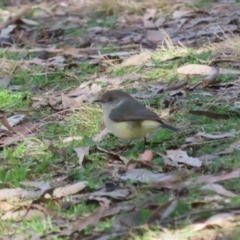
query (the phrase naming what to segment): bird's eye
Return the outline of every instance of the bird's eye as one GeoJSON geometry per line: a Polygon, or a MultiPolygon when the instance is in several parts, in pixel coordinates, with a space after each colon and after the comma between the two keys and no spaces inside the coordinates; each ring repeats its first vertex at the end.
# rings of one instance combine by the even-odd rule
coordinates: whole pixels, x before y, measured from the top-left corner
{"type": "Polygon", "coordinates": [[[115,99],[112,97],[111,96],[108,100],[110,101],[108,102],[111,102],[115,99]]]}

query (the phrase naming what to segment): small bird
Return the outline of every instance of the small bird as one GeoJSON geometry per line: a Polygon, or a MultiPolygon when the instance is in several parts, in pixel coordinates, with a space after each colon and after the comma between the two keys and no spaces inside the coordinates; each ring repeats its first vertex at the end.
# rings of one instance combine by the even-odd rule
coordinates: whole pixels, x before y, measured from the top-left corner
{"type": "Polygon", "coordinates": [[[117,137],[124,140],[129,140],[129,141],[140,138],[144,138],[144,143],[146,140],[146,135],[151,131],[160,127],[168,129],[174,131],[178,131],[177,129],[166,124],[161,120],[157,114],[148,109],[134,98],[127,93],[123,91],[119,90],[113,90],[105,92],[99,99],[93,101],[102,104],[103,113],[103,117],[104,123],[107,129],[113,134],[117,137]]]}

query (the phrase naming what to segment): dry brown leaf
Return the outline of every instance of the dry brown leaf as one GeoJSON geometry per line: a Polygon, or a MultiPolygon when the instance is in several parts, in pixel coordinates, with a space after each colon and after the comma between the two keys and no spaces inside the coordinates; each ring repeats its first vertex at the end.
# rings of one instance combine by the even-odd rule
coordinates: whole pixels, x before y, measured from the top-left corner
{"type": "Polygon", "coordinates": [[[177,200],[170,200],[170,201],[157,207],[151,214],[147,221],[147,223],[152,223],[156,221],[162,220],[169,216],[176,208],[177,206],[177,200]]]}
{"type": "Polygon", "coordinates": [[[79,50],[75,48],[68,45],[66,45],[63,50],[63,54],[73,56],[75,56],[79,54],[79,50]]]}
{"type": "Polygon", "coordinates": [[[93,140],[96,142],[100,142],[101,141],[107,136],[109,132],[107,128],[104,128],[102,131],[95,136],[94,136],[93,140]]]}
{"type": "Polygon", "coordinates": [[[19,188],[14,189],[8,188],[4,189],[0,189],[0,200],[10,199],[15,198],[35,198],[40,196],[42,192],[43,191],[29,191],[19,188]]]}
{"type": "Polygon", "coordinates": [[[240,141],[236,141],[238,142],[235,142],[228,147],[224,150],[219,152],[218,154],[222,155],[231,153],[235,150],[233,149],[240,149],[240,141]]]}
{"type": "Polygon", "coordinates": [[[63,143],[67,143],[71,142],[75,140],[78,141],[83,139],[83,137],[79,136],[73,136],[71,137],[67,137],[63,139],[63,143]]]}
{"type": "Polygon", "coordinates": [[[89,147],[77,147],[75,148],[74,149],[74,150],[77,154],[79,160],[78,162],[81,167],[85,156],[86,155],[90,154],[89,153],[89,147]]]}
{"type": "Polygon", "coordinates": [[[110,197],[114,199],[125,199],[129,194],[129,190],[125,189],[116,189],[113,191],[106,191],[106,189],[102,189],[102,190],[94,192],[95,193],[90,194],[89,199],[97,197],[110,197]]]}
{"type": "Polygon", "coordinates": [[[182,66],[177,69],[177,72],[181,74],[194,74],[209,75],[210,72],[212,68],[210,66],[198,64],[187,64],[189,65],[182,66]]]}
{"type": "Polygon", "coordinates": [[[197,181],[195,182],[199,184],[202,183],[212,183],[216,182],[223,181],[231,179],[238,178],[240,177],[240,168],[238,169],[237,169],[229,173],[227,173],[217,176],[205,175],[198,177],[197,181]]]}
{"type": "Polygon", "coordinates": [[[81,182],[80,182],[70,185],[66,185],[68,186],[61,187],[54,189],[53,194],[54,197],[59,198],[71,195],[79,192],[85,188],[87,184],[87,182],[85,181],[81,182]]]}
{"type": "Polygon", "coordinates": [[[12,128],[14,126],[15,126],[22,121],[25,117],[25,115],[14,115],[8,118],[7,117],[6,113],[4,113],[3,116],[3,124],[0,128],[5,130],[14,131],[12,128]]]}
{"type": "Polygon", "coordinates": [[[35,209],[29,208],[31,209],[25,208],[20,208],[16,210],[11,210],[5,213],[1,218],[2,220],[6,220],[11,219],[17,221],[19,221],[23,219],[24,218],[25,220],[29,220],[37,217],[38,219],[45,218],[45,214],[44,212],[37,209],[35,209]]]}
{"type": "Polygon", "coordinates": [[[227,190],[222,186],[218,184],[212,183],[210,183],[201,187],[202,190],[211,190],[223,196],[230,197],[236,197],[237,195],[232,192],[227,190]]]}
{"type": "Polygon", "coordinates": [[[175,10],[172,14],[172,18],[175,19],[181,18],[189,14],[190,13],[192,12],[187,10],[183,10],[179,9],[181,10],[175,10]]]}
{"type": "Polygon", "coordinates": [[[153,150],[145,150],[144,153],[140,154],[140,161],[147,162],[151,162],[153,157],[153,150]]]}
{"type": "Polygon", "coordinates": [[[157,30],[147,30],[147,39],[152,42],[157,43],[163,41],[164,41],[165,37],[165,35],[161,32],[163,31],[157,30]]]}
{"type": "Polygon", "coordinates": [[[130,180],[134,182],[148,183],[161,182],[169,181],[173,178],[173,174],[155,173],[152,172],[146,169],[130,169],[126,171],[125,174],[117,176],[119,178],[123,180],[130,180]]]}
{"type": "Polygon", "coordinates": [[[198,135],[194,135],[196,136],[186,138],[185,142],[186,141],[188,143],[199,143],[205,140],[200,136],[198,135]]]}
{"type": "Polygon", "coordinates": [[[182,149],[179,149],[175,150],[167,150],[167,157],[172,161],[174,165],[179,165],[177,164],[182,163],[195,167],[200,167],[202,166],[202,162],[198,159],[200,158],[189,157],[186,152],[181,150],[182,149]]]}
{"type": "Polygon", "coordinates": [[[150,60],[151,56],[151,53],[149,52],[145,52],[131,56],[123,61],[121,64],[117,65],[116,64],[116,68],[120,68],[128,66],[135,66],[142,65],[149,60],[150,60]]]}
{"type": "Polygon", "coordinates": [[[108,151],[98,146],[97,145],[97,149],[103,152],[113,155],[117,157],[121,160],[122,160],[125,165],[127,166],[130,160],[127,158],[117,153],[112,151],[108,151]]]}
{"type": "Polygon", "coordinates": [[[0,202],[0,209],[6,212],[6,211],[10,211],[9,210],[14,208],[15,207],[6,202],[0,202]]]}
{"type": "Polygon", "coordinates": [[[28,122],[14,127],[14,132],[17,132],[12,136],[4,138],[6,139],[0,140],[0,145],[5,146],[11,145],[12,144],[16,142],[23,141],[25,139],[26,135],[27,134],[33,131],[40,126],[38,125],[40,124],[36,124],[30,123],[28,122]]]}
{"type": "Polygon", "coordinates": [[[43,191],[44,191],[51,188],[50,184],[46,182],[38,181],[30,181],[24,180],[26,181],[21,181],[20,184],[24,186],[28,186],[33,187],[37,189],[39,189],[43,191]]]}
{"type": "Polygon", "coordinates": [[[61,92],[62,104],[64,110],[67,109],[76,108],[78,104],[77,103],[75,100],[76,99],[73,99],[67,96],[66,94],[62,93],[61,92]]]}
{"type": "Polygon", "coordinates": [[[234,132],[218,133],[220,132],[215,133],[211,133],[211,134],[201,132],[196,135],[197,136],[198,136],[206,138],[211,140],[220,139],[231,137],[234,137],[235,135],[235,133],[234,132]]]}
{"type": "Polygon", "coordinates": [[[60,236],[69,236],[73,234],[75,232],[80,232],[88,226],[95,226],[100,220],[103,217],[104,213],[108,206],[101,206],[100,208],[88,216],[74,222],[71,228],[70,229],[62,230],[64,231],[60,232],[60,236]]]}
{"type": "Polygon", "coordinates": [[[232,224],[234,224],[233,223],[235,219],[235,214],[233,213],[221,213],[216,215],[215,215],[211,217],[204,223],[197,223],[190,226],[190,231],[198,231],[210,226],[213,226],[226,227],[232,224]]]}

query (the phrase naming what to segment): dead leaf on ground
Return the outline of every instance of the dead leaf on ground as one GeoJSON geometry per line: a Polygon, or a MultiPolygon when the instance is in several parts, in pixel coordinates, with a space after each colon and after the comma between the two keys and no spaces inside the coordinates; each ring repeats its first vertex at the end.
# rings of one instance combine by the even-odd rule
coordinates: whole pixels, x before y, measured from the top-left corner
{"type": "Polygon", "coordinates": [[[151,53],[149,52],[145,52],[131,56],[127,59],[126,59],[120,64],[116,65],[115,69],[116,68],[120,68],[130,66],[135,66],[142,65],[149,60],[150,60],[151,56],[151,53]]]}
{"type": "Polygon", "coordinates": [[[22,114],[17,115],[13,115],[13,116],[7,118],[7,114],[5,113],[4,112],[3,119],[3,124],[0,128],[6,130],[13,131],[12,127],[17,125],[19,123],[24,119],[26,115],[20,115],[22,114]]]}
{"type": "Polygon", "coordinates": [[[87,147],[78,147],[74,148],[74,150],[77,154],[79,160],[78,162],[81,167],[85,156],[85,155],[89,155],[89,149],[91,148],[87,147]]]}
{"type": "Polygon", "coordinates": [[[96,226],[100,220],[103,216],[105,211],[108,207],[109,206],[102,206],[94,212],[88,216],[76,221],[77,222],[72,223],[72,227],[70,229],[66,229],[60,232],[59,236],[69,236],[73,234],[75,232],[80,232],[84,229],[89,226],[96,226]]]}
{"type": "Polygon", "coordinates": [[[108,154],[118,157],[122,162],[123,160],[123,162],[127,167],[127,165],[130,160],[127,158],[115,152],[106,150],[98,146],[97,145],[97,149],[108,154]]]}
{"type": "Polygon", "coordinates": [[[236,217],[234,213],[219,213],[221,214],[217,214],[211,217],[203,223],[197,223],[190,226],[190,231],[199,231],[207,227],[212,226],[224,227],[228,226],[233,225],[236,217]]]}
{"type": "Polygon", "coordinates": [[[176,166],[180,163],[182,163],[195,167],[200,167],[202,166],[202,162],[198,159],[200,158],[190,157],[187,154],[187,152],[180,150],[182,149],[178,149],[176,150],[167,150],[167,156],[170,161],[171,161],[174,166],[176,166]]]}
{"type": "Polygon", "coordinates": [[[151,162],[153,157],[153,150],[145,150],[144,153],[140,154],[140,155],[139,158],[140,156],[140,161],[147,162],[151,162]]]}
{"type": "Polygon", "coordinates": [[[27,186],[42,190],[43,191],[47,190],[47,189],[51,188],[50,184],[48,182],[38,181],[32,181],[24,180],[26,181],[21,181],[20,184],[24,186],[27,186]]]}
{"type": "Polygon", "coordinates": [[[81,182],[79,182],[74,184],[70,184],[63,187],[61,187],[54,189],[53,194],[54,197],[59,198],[67,196],[78,193],[79,192],[85,188],[87,184],[87,182],[85,181],[81,182]]]}
{"type": "Polygon", "coordinates": [[[109,132],[107,128],[104,128],[101,132],[94,136],[93,140],[96,142],[100,142],[101,141],[107,136],[109,132]]]}
{"type": "MultiPolygon", "coordinates": [[[[207,65],[195,64],[187,64],[187,65],[179,67],[177,70],[178,73],[183,74],[191,75],[191,74],[208,75],[209,75],[212,69],[212,67],[207,65]]],[[[227,69],[220,69],[219,75],[220,74],[240,74],[240,72],[239,70],[227,69]]]]}
{"type": "Polygon", "coordinates": [[[6,220],[11,219],[15,221],[19,221],[23,219],[28,220],[30,220],[37,217],[37,218],[41,219],[46,217],[46,214],[38,209],[34,208],[30,208],[30,209],[27,207],[23,208],[23,207],[18,208],[20,209],[11,210],[5,213],[1,218],[2,220],[6,220]]]}
{"type": "Polygon", "coordinates": [[[141,168],[143,169],[138,168],[140,169],[131,169],[127,170],[124,174],[116,176],[116,177],[121,179],[122,180],[130,180],[134,182],[148,183],[161,182],[167,182],[173,180],[171,179],[175,179],[175,177],[173,173],[169,174],[161,173],[154,173],[146,169],[141,168]]]}
{"type": "MultiPolygon", "coordinates": [[[[208,175],[204,175],[197,178],[196,182],[197,184],[204,183],[212,183],[216,182],[223,181],[231,179],[238,178],[240,177],[240,169],[236,169],[229,173],[222,174],[217,176],[208,175]]],[[[191,181],[193,181],[192,179],[191,181]]]]}
{"type": "Polygon", "coordinates": [[[0,189],[0,200],[10,199],[19,198],[17,199],[30,198],[36,198],[40,196],[42,192],[42,191],[39,190],[37,191],[32,190],[32,191],[25,190],[21,188],[17,188],[13,189],[9,188],[4,188],[6,189],[0,189]]]}
{"type": "Polygon", "coordinates": [[[231,153],[235,150],[233,149],[240,149],[240,141],[236,141],[238,142],[235,142],[228,147],[222,151],[221,150],[218,154],[222,155],[231,153]]]}
{"type": "Polygon", "coordinates": [[[223,133],[219,132],[213,133],[208,133],[210,134],[201,132],[196,135],[202,137],[203,137],[207,139],[213,140],[217,139],[221,139],[230,137],[234,137],[235,135],[235,133],[233,132],[229,132],[223,133]]]}
{"type": "Polygon", "coordinates": [[[27,134],[30,133],[35,130],[39,127],[39,124],[35,124],[28,122],[14,127],[13,129],[15,133],[11,136],[5,138],[1,140],[0,141],[0,146],[8,146],[16,142],[23,141],[26,137],[27,134]]]}
{"type": "Polygon", "coordinates": [[[201,190],[210,190],[215,192],[223,196],[230,197],[236,197],[237,195],[232,192],[227,190],[222,186],[218,184],[212,183],[210,183],[201,187],[201,190]]]}
{"type": "Polygon", "coordinates": [[[106,189],[102,189],[102,190],[95,192],[91,194],[90,193],[89,199],[91,199],[97,197],[110,197],[114,199],[127,199],[125,198],[129,195],[129,191],[126,189],[117,189],[113,191],[107,192],[106,189]]]}
{"type": "Polygon", "coordinates": [[[76,103],[75,99],[73,99],[67,96],[66,94],[62,93],[61,92],[62,104],[63,110],[68,109],[77,108],[75,107],[79,106],[77,102],[76,103]]]}
{"type": "Polygon", "coordinates": [[[173,199],[175,200],[170,200],[170,201],[157,207],[152,213],[149,218],[148,217],[147,223],[151,223],[150,224],[155,222],[158,221],[158,222],[164,219],[170,215],[176,209],[177,205],[177,200],[173,199]]]}

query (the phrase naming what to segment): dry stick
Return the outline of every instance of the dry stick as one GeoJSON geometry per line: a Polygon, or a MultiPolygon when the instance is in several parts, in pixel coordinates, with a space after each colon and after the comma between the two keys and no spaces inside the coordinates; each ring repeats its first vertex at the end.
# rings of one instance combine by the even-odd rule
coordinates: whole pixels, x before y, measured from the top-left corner
{"type": "Polygon", "coordinates": [[[27,5],[26,6],[22,6],[24,7],[18,11],[20,12],[18,12],[13,16],[12,16],[0,25],[0,30],[4,29],[5,28],[9,25],[15,22],[19,19],[26,13],[31,10],[31,6],[27,5]]]}

